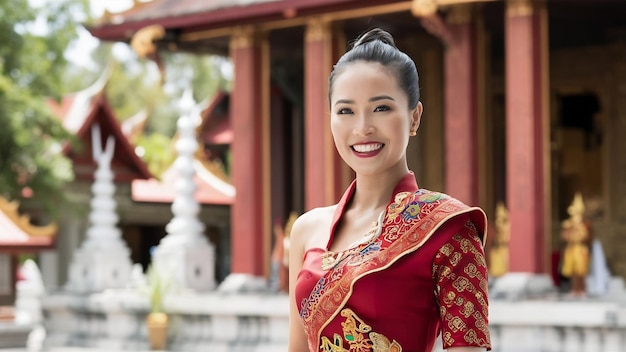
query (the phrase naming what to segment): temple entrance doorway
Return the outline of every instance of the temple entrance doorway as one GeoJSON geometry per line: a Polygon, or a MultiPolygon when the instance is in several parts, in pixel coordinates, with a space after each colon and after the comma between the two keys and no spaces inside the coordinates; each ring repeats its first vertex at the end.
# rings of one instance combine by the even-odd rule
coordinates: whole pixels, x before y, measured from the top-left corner
{"type": "Polygon", "coordinates": [[[551,180],[552,200],[552,231],[551,239],[553,275],[556,284],[563,288],[568,285],[568,281],[560,272],[560,254],[565,242],[561,237],[561,225],[563,221],[570,217],[568,210],[578,192],[582,197],[586,208],[585,217],[587,221],[592,221],[593,213],[598,210],[604,196],[603,174],[605,170],[603,163],[603,154],[604,144],[602,132],[603,108],[599,95],[590,91],[557,94],[553,99],[552,128],[551,132],[552,160],[551,180]]]}

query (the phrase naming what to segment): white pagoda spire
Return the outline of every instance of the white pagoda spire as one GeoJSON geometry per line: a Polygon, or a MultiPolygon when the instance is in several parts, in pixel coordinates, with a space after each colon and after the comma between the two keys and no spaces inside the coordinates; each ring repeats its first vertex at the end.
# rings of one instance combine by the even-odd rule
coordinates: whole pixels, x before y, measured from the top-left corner
{"type": "Polygon", "coordinates": [[[98,166],[95,175],[95,181],[91,188],[93,195],[94,195],[90,202],[91,210],[89,217],[90,226],[87,231],[87,237],[83,245],[84,248],[97,249],[117,249],[126,247],[121,238],[121,233],[120,229],[116,227],[119,218],[116,212],[116,202],[114,198],[115,192],[115,185],[113,182],[114,175],[111,169],[111,162],[114,154],[115,140],[112,135],[107,138],[107,142],[104,151],[102,148],[100,126],[96,124],[92,128],[92,143],[93,157],[98,166]]]}
{"type": "Polygon", "coordinates": [[[198,147],[195,132],[201,110],[194,102],[191,91],[186,91],[181,100],[181,108],[183,112],[177,122],[178,134],[178,139],[175,145],[178,156],[173,166],[178,175],[175,185],[176,195],[171,206],[173,217],[166,227],[166,235],[155,250],[153,261],[158,270],[165,270],[176,278],[178,283],[184,288],[190,288],[199,291],[212,290],[215,286],[215,250],[204,234],[205,225],[197,218],[201,208],[194,197],[197,187],[194,180],[195,171],[194,164],[194,155],[198,147]]]}
{"type": "Polygon", "coordinates": [[[92,186],[91,212],[89,216],[89,226],[84,243],[74,254],[73,262],[70,267],[69,278],[66,288],[71,291],[84,292],[96,292],[112,288],[122,288],[126,286],[130,275],[132,265],[128,248],[121,237],[121,231],[116,226],[119,219],[116,210],[114,175],[110,165],[114,155],[115,141],[113,136],[109,136],[104,150],[102,149],[101,130],[97,124],[92,127],[92,143],[93,157],[97,165],[95,173],[95,180],[92,186]]]}

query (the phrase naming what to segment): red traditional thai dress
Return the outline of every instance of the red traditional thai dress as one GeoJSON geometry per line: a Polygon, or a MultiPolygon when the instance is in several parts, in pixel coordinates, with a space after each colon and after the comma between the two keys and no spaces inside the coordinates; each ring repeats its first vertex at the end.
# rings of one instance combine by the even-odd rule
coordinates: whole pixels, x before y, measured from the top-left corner
{"type": "Polygon", "coordinates": [[[490,348],[488,324],[487,272],[483,248],[485,235],[486,215],[478,208],[472,208],[444,194],[418,189],[414,175],[410,172],[396,186],[391,200],[381,218],[382,222],[370,240],[338,253],[329,252],[336,228],[356,187],[355,182],[348,188],[337,207],[331,229],[330,238],[326,248],[311,248],[304,255],[303,268],[297,278],[295,299],[306,331],[310,351],[366,351],[373,352],[390,351],[431,352],[440,332],[443,339],[443,347],[472,346],[490,348]]]}

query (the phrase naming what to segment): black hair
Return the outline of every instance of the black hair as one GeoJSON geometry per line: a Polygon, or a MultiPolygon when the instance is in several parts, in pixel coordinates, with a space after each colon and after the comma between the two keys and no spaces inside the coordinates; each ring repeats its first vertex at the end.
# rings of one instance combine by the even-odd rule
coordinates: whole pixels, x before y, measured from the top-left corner
{"type": "Polygon", "coordinates": [[[419,90],[419,82],[418,73],[414,61],[406,54],[398,49],[391,34],[379,28],[375,28],[364,33],[356,39],[351,47],[338,61],[334,66],[329,78],[329,103],[335,77],[342,68],[348,64],[359,61],[372,62],[378,63],[389,69],[395,76],[400,87],[404,91],[407,96],[409,108],[413,109],[417,106],[420,97],[419,90]]]}

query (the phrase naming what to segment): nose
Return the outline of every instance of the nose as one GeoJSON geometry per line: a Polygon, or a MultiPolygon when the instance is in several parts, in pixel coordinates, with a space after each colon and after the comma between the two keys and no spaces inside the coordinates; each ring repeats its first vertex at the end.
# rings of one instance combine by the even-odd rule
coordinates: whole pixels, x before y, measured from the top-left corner
{"type": "Polygon", "coordinates": [[[356,119],[355,124],[353,130],[353,134],[357,136],[366,136],[372,134],[374,131],[374,127],[371,123],[371,122],[367,115],[361,114],[357,116],[356,115],[356,119]]]}

